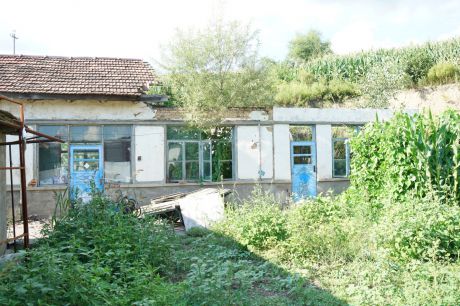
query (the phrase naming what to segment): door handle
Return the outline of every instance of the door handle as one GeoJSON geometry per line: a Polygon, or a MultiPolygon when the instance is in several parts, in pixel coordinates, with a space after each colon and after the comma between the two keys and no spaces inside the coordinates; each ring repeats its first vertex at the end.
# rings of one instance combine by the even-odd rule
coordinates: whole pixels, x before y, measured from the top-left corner
{"type": "Polygon", "coordinates": [[[314,164],[313,168],[313,172],[317,173],[316,172],[316,166],[314,164]]]}

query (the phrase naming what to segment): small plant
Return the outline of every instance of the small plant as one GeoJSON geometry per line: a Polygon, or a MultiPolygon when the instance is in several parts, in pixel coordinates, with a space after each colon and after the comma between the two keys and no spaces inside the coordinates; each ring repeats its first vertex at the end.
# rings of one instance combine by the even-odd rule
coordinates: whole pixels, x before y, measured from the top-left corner
{"type": "Polygon", "coordinates": [[[435,63],[433,57],[427,52],[421,48],[420,49],[416,49],[409,53],[408,54],[407,62],[404,70],[410,78],[413,84],[417,84],[421,79],[425,77],[430,69],[435,63]]]}
{"type": "Polygon", "coordinates": [[[426,83],[431,85],[444,84],[452,83],[457,82],[460,76],[460,71],[459,67],[451,63],[439,63],[430,68],[427,75],[426,79],[426,83]]]}

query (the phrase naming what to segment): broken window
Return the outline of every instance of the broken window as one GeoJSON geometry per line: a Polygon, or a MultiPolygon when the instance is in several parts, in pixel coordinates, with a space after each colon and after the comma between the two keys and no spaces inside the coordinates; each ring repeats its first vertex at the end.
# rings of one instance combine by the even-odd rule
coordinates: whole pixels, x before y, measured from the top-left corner
{"type": "Polygon", "coordinates": [[[103,128],[104,152],[104,162],[105,178],[106,182],[122,182],[129,183],[131,180],[131,137],[132,129],[130,125],[105,125],[103,128]]]}
{"type": "Polygon", "coordinates": [[[349,144],[349,139],[354,135],[359,132],[360,126],[333,126],[332,129],[333,162],[333,177],[348,177],[350,173],[350,164],[351,154],[349,144]]]}
{"type": "Polygon", "coordinates": [[[172,182],[177,181],[219,181],[233,178],[232,145],[232,127],[221,127],[206,131],[181,127],[168,127],[167,132],[168,143],[167,154],[167,166],[168,180],[172,182]]]}
{"type": "MultiPolygon", "coordinates": [[[[40,185],[67,184],[68,180],[68,143],[39,143],[39,181],[40,185]]],[[[67,141],[68,137],[68,126],[46,125],[42,126],[39,126],[38,131],[61,139],[67,141]]]]}
{"type": "Polygon", "coordinates": [[[314,127],[305,125],[301,126],[295,126],[291,125],[289,128],[290,134],[290,140],[293,141],[313,141],[313,128],[314,127]]]}

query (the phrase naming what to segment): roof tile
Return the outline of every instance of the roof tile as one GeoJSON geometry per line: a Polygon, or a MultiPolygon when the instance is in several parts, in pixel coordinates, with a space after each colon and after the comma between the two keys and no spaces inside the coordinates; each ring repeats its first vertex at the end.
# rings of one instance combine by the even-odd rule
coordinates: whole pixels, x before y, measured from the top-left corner
{"type": "Polygon", "coordinates": [[[9,93],[30,93],[87,95],[108,95],[139,96],[144,92],[145,87],[158,82],[153,69],[148,63],[138,59],[110,58],[66,57],[10,55],[0,55],[0,92],[9,93]]]}

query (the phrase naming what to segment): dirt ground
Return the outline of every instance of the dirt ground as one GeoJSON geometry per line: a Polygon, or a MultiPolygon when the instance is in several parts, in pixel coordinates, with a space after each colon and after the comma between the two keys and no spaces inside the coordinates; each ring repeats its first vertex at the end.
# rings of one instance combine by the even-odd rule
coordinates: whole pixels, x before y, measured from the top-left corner
{"type": "MultiPolygon", "coordinates": [[[[41,232],[45,224],[49,224],[50,220],[48,219],[30,219],[28,225],[29,223],[29,237],[32,241],[32,239],[42,238],[43,236],[41,232]]],[[[21,221],[17,221],[15,225],[16,232],[16,236],[23,234],[23,222],[21,221]]],[[[9,224],[7,234],[8,239],[13,237],[13,224],[9,224]]]]}

